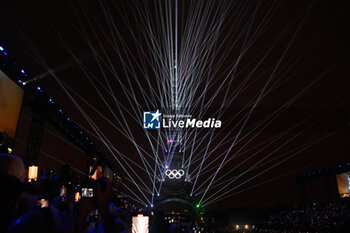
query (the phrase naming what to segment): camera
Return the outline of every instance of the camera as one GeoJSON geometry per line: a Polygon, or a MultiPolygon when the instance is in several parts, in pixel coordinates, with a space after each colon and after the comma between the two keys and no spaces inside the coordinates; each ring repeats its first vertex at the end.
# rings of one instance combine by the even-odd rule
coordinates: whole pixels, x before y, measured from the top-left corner
{"type": "Polygon", "coordinates": [[[96,194],[96,181],[94,179],[88,178],[82,183],[80,191],[82,199],[83,198],[94,198],[96,194]]]}
{"type": "Polygon", "coordinates": [[[81,197],[84,198],[93,198],[94,196],[94,189],[92,188],[82,188],[81,191],[81,197]]]}

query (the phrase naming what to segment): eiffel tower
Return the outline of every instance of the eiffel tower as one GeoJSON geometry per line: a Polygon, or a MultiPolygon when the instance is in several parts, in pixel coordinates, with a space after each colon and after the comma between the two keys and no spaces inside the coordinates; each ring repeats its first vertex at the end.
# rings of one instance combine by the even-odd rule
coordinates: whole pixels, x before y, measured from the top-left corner
{"type": "MultiPolygon", "coordinates": [[[[163,164],[163,174],[159,175],[157,180],[158,184],[157,186],[162,188],[155,199],[155,203],[161,203],[168,200],[175,200],[186,203],[188,205],[195,206],[194,201],[190,194],[192,185],[191,181],[188,176],[188,165],[185,166],[185,154],[186,156],[185,145],[183,135],[184,134],[183,129],[177,128],[170,128],[166,134],[167,135],[165,141],[166,149],[162,152],[164,157],[165,164],[163,164]]],[[[170,79],[171,105],[168,114],[175,116],[174,120],[180,120],[176,115],[182,114],[181,103],[178,93],[180,82],[181,81],[178,74],[178,68],[175,64],[170,75],[170,79]]]]}

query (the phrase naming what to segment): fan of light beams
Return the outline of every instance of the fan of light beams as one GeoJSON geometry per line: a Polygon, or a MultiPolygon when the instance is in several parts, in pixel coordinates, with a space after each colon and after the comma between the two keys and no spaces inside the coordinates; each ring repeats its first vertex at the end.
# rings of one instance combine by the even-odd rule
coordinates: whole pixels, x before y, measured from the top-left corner
{"type": "MultiPolygon", "coordinates": [[[[323,81],[322,77],[334,67],[323,69],[302,84],[296,84],[291,94],[285,93],[273,108],[261,115],[261,105],[268,96],[289,83],[315,62],[318,58],[300,66],[299,62],[322,34],[323,30],[302,44],[294,44],[313,6],[311,2],[298,9],[288,21],[276,22],[286,13],[286,8],[280,8],[284,1],[272,1],[267,4],[263,1],[196,1],[161,0],[155,1],[131,1],[123,4],[98,0],[98,15],[83,2],[71,6],[72,15],[57,7],[62,14],[62,19],[82,37],[88,49],[84,53],[84,58],[71,47],[64,36],[48,18],[48,30],[73,59],[55,68],[48,67],[40,54],[33,55],[45,68],[47,72],[30,81],[37,81],[52,76],[88,123],[90,127],[81,126],[95,138],[104,152],[112,157],[125,177],[124,188],[136,201],[152,207],[155,196],[161,195],[162,182],[155,182],[160,178],[164,178],[166,168],[171,164],[172,156],[164,156],[164,151],[169,148],[169,139],[181,137],[181,150],[185,151],[182,160],[185,178],[192,183],[190,195],[198,196],[199,204],[208,205],[270,181],[254,183],[255,179],[333,134],[339,129],[296,145],[290,150],[285,147],[324,116],[318,113],[312,114],[283,131],[264,138],[260,137],[270,125],[283,114],[286,109],[323,81]],[[200,119],[211,117],[222,120],[222,128],[208,130],[192,128],[175,131],[166,129],[154,130],[143,129],[143,111],[157,111],[168,114],[181,113],[200,119]],[[95,101],[91,101],[85,92],[72,87],[60,76],[58,71],[77,66],[86,84],[91,88],[95,101]],[[120,139],[113,138],[106,132],[107,128],[118,133],[120,139]],[[129,151],[123,149],[120,143],[127,144],[129,151]],[[305,125],[312,118],[312,123],[305,125]],[[274,29],[277,22],[280,26],[274,29]]],[[[280,175],[282,176],[295,172],[294,168],[280,175]]],[[[324,107],[332,106],[334,100],[330,100],[324,107]]]]}

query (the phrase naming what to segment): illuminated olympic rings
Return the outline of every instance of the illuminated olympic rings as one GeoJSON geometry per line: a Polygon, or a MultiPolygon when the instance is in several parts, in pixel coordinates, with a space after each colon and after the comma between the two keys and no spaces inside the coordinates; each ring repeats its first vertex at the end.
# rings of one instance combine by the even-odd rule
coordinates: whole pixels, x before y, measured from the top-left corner
{"type": "Polygon", "coordinates": [[[169,169],[165,171],[166,176],[167,176],[171,179],[175,179],[173,178],[179,179],[183,176],[185,172],[182,169],[178,170],[175,169],[171,170],[169,169]]]}

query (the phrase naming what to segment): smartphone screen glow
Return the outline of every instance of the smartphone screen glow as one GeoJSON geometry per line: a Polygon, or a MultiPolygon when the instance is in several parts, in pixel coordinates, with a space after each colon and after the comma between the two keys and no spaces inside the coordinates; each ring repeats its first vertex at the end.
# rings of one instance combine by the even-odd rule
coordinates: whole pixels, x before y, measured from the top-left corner
{"type": "Polygon", "coordinates": [[[144,216],[141,214],[139,214],[139,215],[132,218],[132,233],[149,233],[149,218],[148,216],[144,216]]]}

